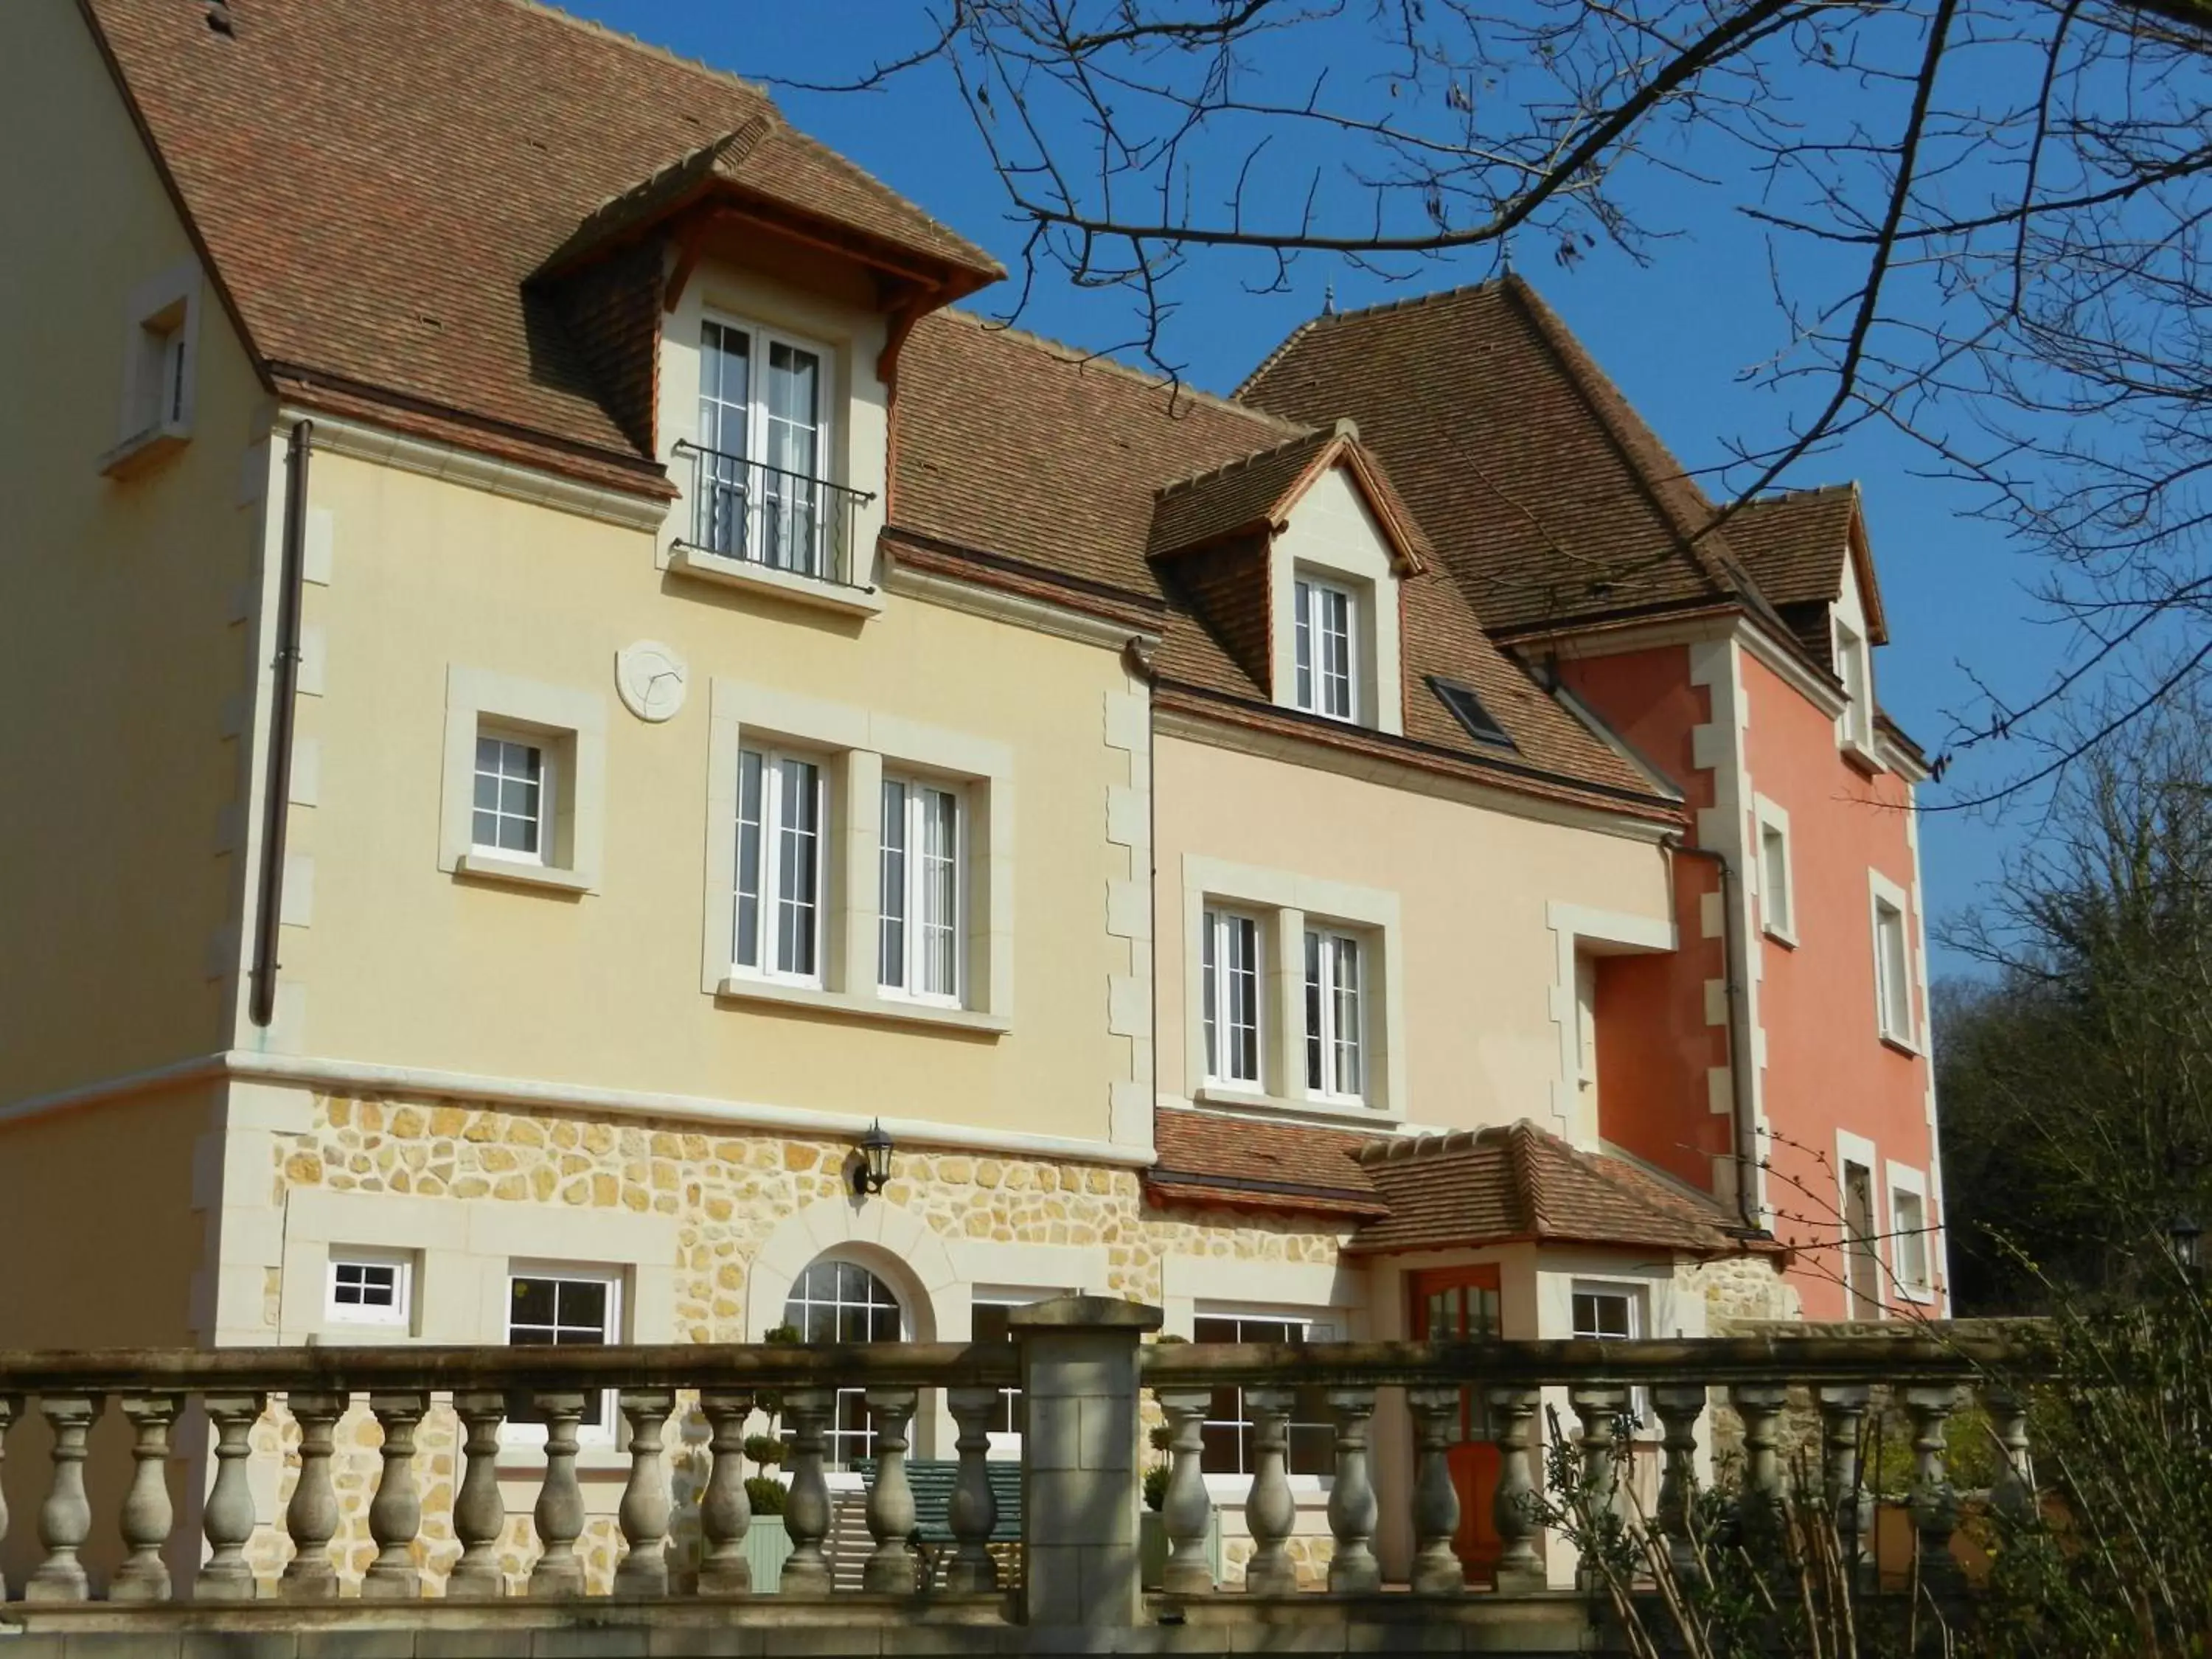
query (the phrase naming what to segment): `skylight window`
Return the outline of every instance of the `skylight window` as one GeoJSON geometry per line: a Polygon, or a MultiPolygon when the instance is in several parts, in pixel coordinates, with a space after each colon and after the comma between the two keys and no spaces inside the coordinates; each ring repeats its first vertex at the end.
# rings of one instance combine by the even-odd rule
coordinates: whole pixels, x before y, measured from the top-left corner
{"type": "Polygon", "coordinates": [[[1427,681],[1431,688],[1466,732],[1479,743],[1510,750],[1517,748],[1510,737],[1487,711],[1473,689],[1431,675],[1427,681]]]}

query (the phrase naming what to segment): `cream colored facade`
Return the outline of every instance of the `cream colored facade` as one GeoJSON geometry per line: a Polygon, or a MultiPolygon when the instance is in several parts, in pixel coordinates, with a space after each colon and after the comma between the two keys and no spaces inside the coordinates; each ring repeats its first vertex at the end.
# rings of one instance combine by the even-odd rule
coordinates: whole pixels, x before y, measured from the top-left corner
{"type": "MultiPolygon", "coordinates": [[[[761,325],[827,354],[830,473],[860,492],[855,585],[832,594],[687,547],[689,515],[270,396],[74,9],[43,0],[0,9],[0,150],[23,160],[0,185],[0,278],[1,493],[8,506],[0,741],[18,793],[0,825],[9,902],[0,940],[0,1252],[42,1270],[0,1272],[0,1344],[25,1346],[369,1340],[503,1343],[517,1273],[590,1268],[619,1287],[617,1339],[758,1340],[813,1260],[865,1264],[899,1299],[910,1336],[964,1339],[979,1305],[1088,1290],[1161,1303],[1176,1334],[1212,1312],[1298,1317],[1340,1336],[1395,1334],[1405,1309],[1397,1279],[1339,1257],[1350,1226],[1147,1205],[1156,1112],[1191,1103],[1391,1132],[1536,1120],[1586,1146],[1596,1134],[1576,1086],[1577,952],[1670,948],[1667,862],[1653,830],[1155,719],[1140,641],[1103,623],[902,578],[877,552],[887,494],[884,316],[831,270],[702,264],[663,322],[661,451],[681,480],[699,395],[698,339],[711,317],[761,325]],[[1302,918],[1358,929],[1372,944],[1367,1104],[1303,1100],[1289,1023],[1269,1015],[1271,1083],[1239,1091],[1204,1082],[1194,926],[1216,900],[1268,913],[1276,1008],[1293,1006],[1302,918]],[[731,960],[738,751],[756,744],[817,761],[827,783],[822,983],[764,982],[731,960]],[[880,782],[888,774],[956,787],[966,805],[957,1006],[884,996],[877,988],[880,782]],[[289,434],[309,422],[301,645],[272,1021],[248,1008],[276,697],[289,434]],[[466,791],[477,736],[520,732],[552,756],[558,793],[542,862],[500,861],[471,843],[466,791]],[[362,1255],[408,1264],[405,1318],[373,1328],[333,1315],[332,1263],[362,1255]],[[132,445],[150,338],[180,317],[186,370],[150,444],[132,445]],[[886,1189],[854,1196],[854,1140],[879,1119],[899,1148],[886,1189]]],[[[1393,568],[1371,514],[1333,477],[1278,546],[1273,586],[1313,565],[1359,583],[1374,603],[1360,674],[1371,725],[1401,731],[1393,568]]],[[[1562,1287],[1583,1268],[1528,1252],[1523,1335],[1568,1334],[1562,1287]]],[[[1703,1295],[1672,1267],[1653,1270],[1654,1314],[1703,1295]]],[[[264,1425],[264,1513],[283,1498],[275,1427],[264,1425]]],[[[424,1434],[434,1482],[451,1479],[451,1422],[424,1434]]],[[[918,1449],[948,1449],[950,1423],[928,1419],[918,1449]]],[[[593,1503],[611,1510],[606,1446],[593,1503]]],[[[1326,1533],[1314,1492],[1301,1528],[1326,1533]]]]}

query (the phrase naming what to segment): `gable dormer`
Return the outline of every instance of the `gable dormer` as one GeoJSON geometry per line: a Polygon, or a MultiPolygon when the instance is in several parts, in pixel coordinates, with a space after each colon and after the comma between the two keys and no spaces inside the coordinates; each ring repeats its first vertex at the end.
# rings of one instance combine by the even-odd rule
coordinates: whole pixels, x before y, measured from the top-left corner
{"type": "Polygon", "coordinates": [[[789,601],[864,616],[881,609],[875,578],[876,543],[887,512],[890,404],[900,349],[915,320],[1003,274],[988,256],[765,110],[654,173],[592,213],[533,280],[555,307],[625,430],[664,463],[680,495],[659,540],[663,567],[683,574],[770,593],[789,601]]]}
{"type": "Polygon", "coordinates": [[[1425,568],[1426,542],[1351,421],[1343,421],[1166,488],[1157,496],[1150,548],[1233,658],[1271,702],[1316,717],[1395,733],[1404,731],[1400,583],[1425,568]]]}

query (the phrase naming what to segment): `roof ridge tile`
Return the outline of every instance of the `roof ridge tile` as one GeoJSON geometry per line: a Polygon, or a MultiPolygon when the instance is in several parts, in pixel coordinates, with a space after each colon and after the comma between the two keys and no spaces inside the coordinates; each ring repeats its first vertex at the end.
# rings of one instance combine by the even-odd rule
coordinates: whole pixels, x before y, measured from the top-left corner
{"type": "Polygon", "coordinates": [[[654,58],[724,84],[736,86],[774,104],[774,99],[766,84],[706,62],[541,0],[501,0],[501,3],[556,21],[645,56],[654,58]]]}

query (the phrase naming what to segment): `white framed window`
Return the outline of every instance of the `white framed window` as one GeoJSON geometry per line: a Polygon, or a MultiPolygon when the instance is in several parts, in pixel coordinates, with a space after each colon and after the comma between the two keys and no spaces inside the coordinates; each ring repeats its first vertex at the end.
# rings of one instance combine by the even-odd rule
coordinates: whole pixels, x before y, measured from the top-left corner
{"type": "Polygon", "coordinates": [[[1346,721],[1357,719],[1355,642],[1358,619],[1357,599],[1348,589],[1300,574],[1294,585],[1294,646],[1297,708],[1346,721]]]}
{"type": "MultiPolygon", "coordinates": [[[[1649,1330],[1645,1287],[1600,1280],[1577,1279],[1571,1285],[1571,1336],[1583,1340],[1628,1340],[1641,1339],[1649,1330]]],[[[1630,1414],[1638,1428],[1650,1424],[1653,1420],[1647,1389],[1638,1386],[1630,1391],[1630,1414]]]]}
{"type": "Polygon", "coordinates": [[[1837,672],[1848,702],[1842,714],[1842,736],[1847,744],[1870,753],[1873,746],[1873,707],[1869,647],[1863,633],[1838,616],[1834,620],[1834,647],[1837,672]]]}
{"type": "Polygon", "coordinates": [[[188,260],[141,284],[126,300],[122,395],[117,417],[118,441],[101,459],[101,471],[120,480],[149,470],[180,448],[191,438],[197,392],[198,319],[202,284],[197,263],[188,260]]]}
{"type": "MultiPolygon", "coordinates": [[[[621,1341],[624,1281],[623,1271],[615,1267],[553,1263],[512,1264],[507,1279],[507,1342],[514,1346],[605,1346],[621,1341]]],[[[580,1439],[599,1445],[614,1443],[617,1420],[613,1390],[588,1393],[586,1408],[580,1426],[580,1439]]],[[[543,1419],[520,1412],[510,1419],[515,1438],[542,1442],[545,1432],[543,1419]]]]}
{"type": "Polygon", "coordinates": [[[825,574],[829,506],[824,489],[830,440],[829,406],[833,354],[825,347],[744,321],[709,317],[702,325],[698,419],[701,500],[695,504],[695,537],[706,551],[816,577],[825,574]]]}
{"type": "MultiPolygon", "coordinates": [[[[1243,1387],[1226,1385],[1214,1388],[1202,1426],[1201,1473],[1210,1475],[1245,1476],[1253,1473],[1252,1417],[1243,1387]]],[[[1193,1340],[1199,1343],[1302,1344],[1334,1340],[1334,1329],[1328,1323],[1299,1316],[1216,1313],[1198,1315],[1194,1320],[1193,1340]]],[[[1324,1389],[1298,1389],[1290,1419],[1287,1470],[1293,1476],[1322,1477],[1334,1474],[1334,1431],[1324,1389]]]]}
{"type": "Polygon", "coordinates": [[[1207,908],[1203,913],[1201,945],[1202,1013],[1207,1082],[1257,1090],[1262,1084],[1261,998],[1263,970],[1261,957],[1262,927],[1257,917],[1224,908],[1207,908]]]}
{"type": "Polygon", "coordinates": [[[1309,1095],[1332,1101],[1359,1103],[1365,1099],[1364,963],[1363,944],[1358,936],[1323,927],[1308,927],[1304,940],[1305,1085],[1309,1095]]]}
{"type": "Polygon", "coordinates": [[[1891,1270],[1899,1294],[1912,1301],[1933,1300],[1933,1230],[1923,1173],[1893,1162],[1887,1165],[1891,1231],[1891,1270]]]}
{"type": "Polygon", "coordinates": [[[542,741],[494,726],[479,726],[474,760],[471,842],[472,851],[526,862],[550,864],[555,812],[556,770],[550,747],[542,741]]]}
{"type": "MultiPolygon", "coordinates": [[[[903,1340],[908,1325],[903,1306],[890,1285],[862,1264],[827,1255],[811,1261],[793,1283],[785,1304],[784,1322],[797,1331],[800,1342],[810,1345],[896,1342],[903,1340]]],[[[825,1438],[825,1458],[831,1466],[843,1470],[856,1459],[872,1455],[874,1433],[863,1389],[838,1389],[834,1418],[825,1438]]]]}
{"type": "Polygon", "coordinates": [[[1873,878],[1872,927],[1878,1030],[1883,1039],[1909,1048],[1915,1043],[1915,1027],[1910,933],[1904,891],[1876,875],[1873,878]]]}
{"type": "Polygon", "coordinates": [[[828,859],[828,794],[823,764],[816,759],[746,747],[740,751],[732,964],[735,971],[818,987],[822,981],[828,859]]]}
{"type": "Polygon", "coordinates": [[[888,776],[882,782],[879,833],[878,987],[885,994],[956,1006],[963,999],[963,911],[966,900],[966,815],[962,791],[942,784],[888,776]]]}
{"type": "Polygon", "coordinates": [[[1758,847],[1758,876],[1762,931],[1769,937],[1793,946],[1796,940],[1796,923],[1788,813],[1760,796],[1754,804],[1758,847]]]}
{"type": "Polygon", "coordinates": [[[331,1323],[406,1328],[412,1322],[414,1263],[412,1253],[349,1247],[331,1249],[326,1273],[325,1317],[331,1323]]]}

